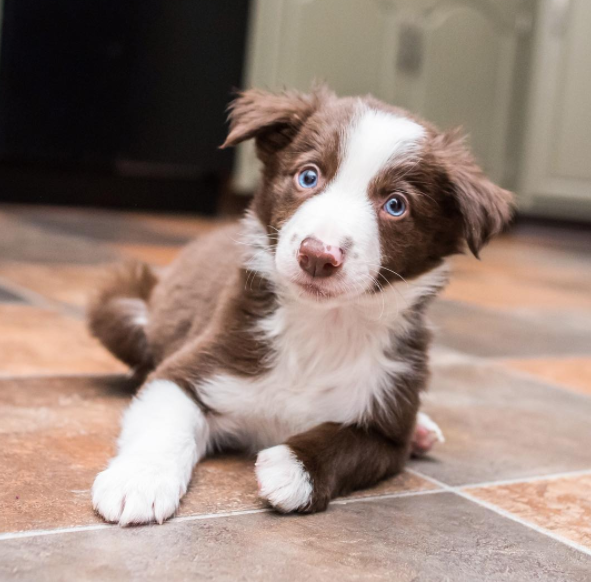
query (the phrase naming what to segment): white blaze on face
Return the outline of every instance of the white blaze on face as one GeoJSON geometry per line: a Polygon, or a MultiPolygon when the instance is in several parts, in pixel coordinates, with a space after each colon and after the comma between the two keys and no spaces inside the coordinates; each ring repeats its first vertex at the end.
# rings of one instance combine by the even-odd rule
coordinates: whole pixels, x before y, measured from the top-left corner
{"type": "Polygon", "coordinates": [[[354,296],[369,288],[380,267],[381,256],[377,213],[368,196],[368,189],[371,182],[387,163],[413,149],[424,135],[425,131],[422,126],[407,118],[361,106],[342,139],[341,160],[336,175],[323,192],[302,204],[281,230],[276,256],[276,263],[279,274],[290,280],[300,277],[301,271],[297,262],[297,252],[302,241],[307,237],[315,237],[327,245],[346,248],[346,259],[338,282],[334,277],[323,280],[323,285],[348,287],[354,296]]]}

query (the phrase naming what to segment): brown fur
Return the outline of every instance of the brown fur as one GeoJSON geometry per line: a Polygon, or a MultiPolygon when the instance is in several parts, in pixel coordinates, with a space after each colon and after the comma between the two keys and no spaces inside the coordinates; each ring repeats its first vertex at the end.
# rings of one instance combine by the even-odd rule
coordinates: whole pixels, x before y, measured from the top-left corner
{"type": "Polygon", "coordinates": [[[133,324],[133,316],[139,313],[147,313],[147,303],[158,280],[156,276],[148,266],[138,263],[128,263],[113,270],[91,301],[88,308],[88,319],[90,332],[96,337],[119,359],[139,372],[153,367],[154,363],[152,350],[143,327],[133,324]]]}

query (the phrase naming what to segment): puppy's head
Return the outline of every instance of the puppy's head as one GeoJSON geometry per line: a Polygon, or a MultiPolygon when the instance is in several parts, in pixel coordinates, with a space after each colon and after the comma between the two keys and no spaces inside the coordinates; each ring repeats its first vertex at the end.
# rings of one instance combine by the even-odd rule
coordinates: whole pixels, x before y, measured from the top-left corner
{"type": "Polygon", "coordinates": [[[339,99],[324,87],[309,94],[290,92],[275,94],[257,90],[244,91],[233,103],[230,110],[230,132],[223,147],[232,146],[251,138],[255,138],[257,154],[263,164],[262,184],[254,199],[253,210],[265,229],[271,251],[276,279],[305,297],[346,299],[377,292],[381,285],[400,279],[412,279],[440,265],[444,257],[461,251],[465,244],[477,256],[481,247],[508,222],[511,212],[511,194],[490,182],[475,163],[457,133],[443,133],[406,112],[369,97],[339,99]]]}

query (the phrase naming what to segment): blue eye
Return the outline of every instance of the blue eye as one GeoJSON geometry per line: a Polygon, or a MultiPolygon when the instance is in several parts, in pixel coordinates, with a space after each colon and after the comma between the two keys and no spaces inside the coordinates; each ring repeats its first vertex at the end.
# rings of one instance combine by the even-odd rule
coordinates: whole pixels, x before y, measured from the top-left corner
{"type": "Polygon", "coordinates": [[[389,214],[394,217],[398,218],[402,216],[406,213],[407,208],[407,204],[405,199],[401,196],[392,196],[384,205],[384,210],[389,214]]]}
{"type": "Polygon", "coordinates": [[[319,179],[319,170],[310,167],[303,170],[298,174],[297,179],[298,185],[302,188],[308,189],[316,187],[318,183],[319,179]]]}

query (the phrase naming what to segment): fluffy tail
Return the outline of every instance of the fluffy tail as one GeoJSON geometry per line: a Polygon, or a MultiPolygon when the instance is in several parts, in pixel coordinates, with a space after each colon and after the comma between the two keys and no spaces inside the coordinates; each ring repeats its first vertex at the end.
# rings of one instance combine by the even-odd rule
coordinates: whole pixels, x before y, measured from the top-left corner
{"type": "Polygon", "coordinates": [[[157,282],[157,278],[148,265],[140,263],[130,263],[121,266],[111,272],[109,278],[91,301],[88,310],[88,325],[91,333],[116,357],[137,371],[150,369],[152,365],[152,358],[145,330],[148,319],[148,301],[152,291],[157,282]]]}

